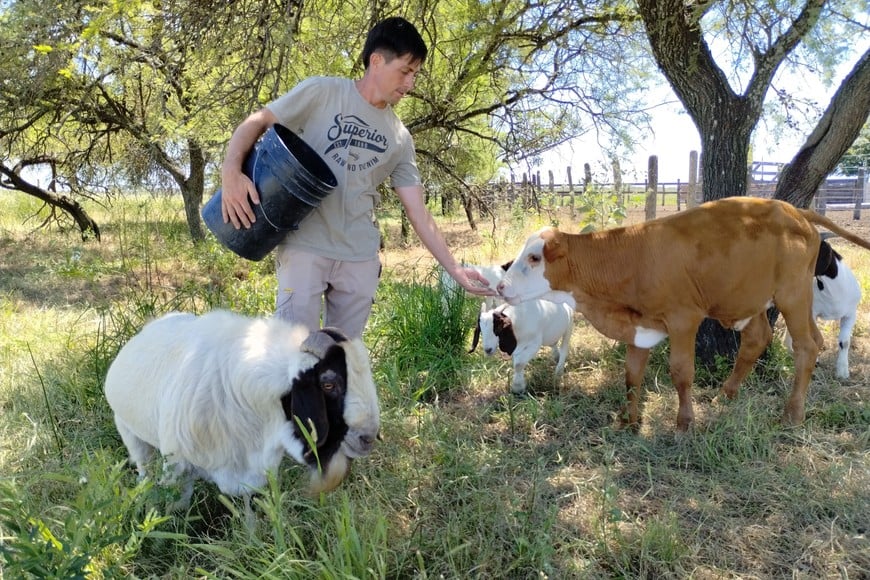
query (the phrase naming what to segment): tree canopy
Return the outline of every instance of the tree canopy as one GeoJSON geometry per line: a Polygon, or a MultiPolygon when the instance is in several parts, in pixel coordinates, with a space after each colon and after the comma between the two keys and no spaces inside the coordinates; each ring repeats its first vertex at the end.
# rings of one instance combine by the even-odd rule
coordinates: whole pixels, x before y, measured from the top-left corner
{"type": "MultiPolygon", "coordinates": [[[[854,46],[850,42],[867,32],[867,16],[861,12],[863,3],[849,0],[808,0],[804,2],[713,2],[695,3],[682,0],[638,0],[638,10],[643,19],[654,58],[697,127],[702,139],[701,175],[705,200],[746,194],[746,165],[750,155],[750,138],[772,93],[787,106],[802,96],[788,93],[774,85],[781,67],[818,67],[823,73],[821,83],[854,46]]],[[[808,131],[809,139],[780,181],[788,186],[777,191],[777,196],[800,206],[807,206],[813,193],[855,138],[866,121],[870,107],[868,47],[824,112],[815,129],[808,131]],[[800,191],[793,189],[802,180],[800,191]]]]}
{"type": "MultiPolygon", "coordinates": [[[[72,218],[84,235],[100,233],[80,202],[134,190],[179,191],[184,199],[190,233],[195,241],[204,237],[199,212],[205,194],[219,188],[218,168],[231,131],[247,115],[310,75],[360,76],[362,69],[359,57],[366,30],[383,17],[400,13],[417,25],[431,49],[414,93],[402,101],[398,112],[414,136],[421,168],[431,189],[468,200],[472,185],[491,181],[502,163],[537,159],[544,151],[594,130],[612,144],[630,144],[645,127],[644,93],[661,79],[655,62],[683,103],[703,135],[702,173],[706,199],[744,193],[750,134],[773,99],[790,111],[790,96],[775,87],[776,72],[782,65],[830,70],[843,56],[850,35],[866,30],[858,2],[810,0],[801,5],[790,3],[639,1],[636,8],[619,0],[529,2],[518,0],[470,3],[453,0],[415,0],[404,2],[238,0],[234,2],[176,0],[86,1],[8,0],[0,4],[0,186],[42,198],[58,218],[72,218]]],[[[823,140],[789,167],[831,171],[866,119],[865,80],[870,70],[864,59],[851,73],[852,84],[829,114],[823,140]]]]}

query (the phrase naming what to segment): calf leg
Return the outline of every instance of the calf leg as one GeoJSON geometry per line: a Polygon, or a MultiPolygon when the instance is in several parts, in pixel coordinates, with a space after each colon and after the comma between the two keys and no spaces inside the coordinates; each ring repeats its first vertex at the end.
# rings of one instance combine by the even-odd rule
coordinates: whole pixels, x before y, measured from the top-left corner
{"type": "Polygon", "coordinates": [[[179,498],[167,505],[167,511],[172,512],[185,510],[189,508],[194,488],[193,468],[187,461],[178,461],[164,460],[163,474],[159,482],[162,486],[170,487],[179,484],[181,486],[179,498]]]}
{"type": "Polygon", "coordinates": [[[639,424],[639,402],[642,384],[650,352],[649,348],[642,348],[629,344],[626,351],[625,372],[627,402],[620,414],[620,422],[624,425],[635,429],[639,424]]]}
{"type": "Polygon", "coordinates": [[[801,424],[805,417],[805,403],[808,386],[819,350],[819,345],[822,341],[821,334],[816,326],[811,314],[811,310],[808,303],[802,308],[790,309],[780,308],[793,342],[795,375],[791,394],[786,404],[784,414],[784,421],[789,424],[801,424]]]}
{"type": "Polygon", "coordinates": [[[677,391],[679,403],[677,419],[677,430],[686,432],[694,419],[694,415],[691,397],[692,384],[694,379],[695,367],[694,355],[695,337],[699,323],[691,332],[685,330],[678,332],[671,330],[669,334],[671,340],[669,362],[671,379],[677,391]]]}
{"type": "Polygon", "coordinates": [[[526,393],[526,382],[524,374],[526,363],[518,363],[514,360],[513,375],[511,389],[512,393],[520,395],[526,393]]]}
{"type": "Polygon", "coordinates": [[[729,400],[735,398],[742,382],[754,366],[758,358],[770,342],[772,337],[772,330],[767,318],[766,312],[762,312],[752,318],[745,328],[741,331],[740,340],[740,345],[732,372],[723,384],[722,391],[729,400]]]}

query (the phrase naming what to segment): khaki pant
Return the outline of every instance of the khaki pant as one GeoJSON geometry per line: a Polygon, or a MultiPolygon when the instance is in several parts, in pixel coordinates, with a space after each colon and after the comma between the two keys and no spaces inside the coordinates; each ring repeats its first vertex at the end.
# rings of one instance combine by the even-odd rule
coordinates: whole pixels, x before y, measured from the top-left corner
{"type": "Polygon", "coordinates": [[[288,321],[302,323],[312,330],[320,329],[321,325],[337,327],[351,338],[361,337],[371,311],[381,272],[380,258],[359,262],[334,260],[299,250],[280,245],[276,251],[276,272],[278,284],[275,316],[288,321]]]}

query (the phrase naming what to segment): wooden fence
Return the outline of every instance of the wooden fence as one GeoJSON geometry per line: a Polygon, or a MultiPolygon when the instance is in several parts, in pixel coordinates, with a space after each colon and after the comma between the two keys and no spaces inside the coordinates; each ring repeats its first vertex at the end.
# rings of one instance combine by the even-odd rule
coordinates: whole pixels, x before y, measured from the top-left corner
{"type": "MultiPolygon", "coordinates": [[[[535,175],[530,182],[523,174],[523,180],[491,184],[481,192],[481,201],[486,204],[514,203],[520,199],[528,208],[536,204],[555,206],[574,205],[569,198],[578,199],[587,191],[613,194],[618,186],[623,206],[630,207],[640,199],[646,200],[648,188],[647,182],[622,183],[617,186],[611,183],[592,183],[588,185],[556,182],[541,183],[535,175]]],[[[829,178],[819,188],[814,199],[816,210],[823,214],[827,208],[847,209],[853,207],[859,216],[862,208],[870,208],[870,193],[862,175],[854,178],[829,178]]],[[[679,180],[675,182],[661,182],[656,185],[656,206],[681,209],[687,206],[691,192],[695,192],[696,199],[700,201],[700,186],[679,180]]],[[[747,188],[747,196],[772,198],[777,181],[763,181],[750,179],[747,188]]]]}

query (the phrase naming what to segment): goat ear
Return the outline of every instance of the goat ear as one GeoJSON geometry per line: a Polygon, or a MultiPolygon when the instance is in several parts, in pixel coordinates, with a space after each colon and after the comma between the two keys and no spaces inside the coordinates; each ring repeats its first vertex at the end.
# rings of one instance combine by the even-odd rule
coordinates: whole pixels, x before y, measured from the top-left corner
{"type": "Polygon", "coordinates": [[[833,249],[825,240],[821,241],[814,274],[816,276],[820,276],[824,275],[830,278],[836,278],[838,270],[836,260],[837,253],[833,249]]]}
{"type": "Polygon", "coordinates": [[[314,355],[319,359],[324,358],[327,350],[332,346],[336,344],[337,339],[332,329],[323,329],[317,331],[311,332],[307,338],[303,342],[301,348],[302,352],[307,352],[314,355]]]}
{"type": "MultiPolygon", "coordinates": [[[[317,377],[316,371],[312,368],[302,374],[294,382],[288,395],[290,399],[290,412],[288,418],[294,425],[294,431],[301,432],[300,426],[296,423],[297,419],[315,442],[317,446],[322,445],[328,435],[329,429],[325,398],[317,377]]],[[[306,452],[306,457],[311,451],[306,452]]]]}
{"type": "Polygon", "coordinates": [[[494,312],[493,319],[494,333],[500,337],[508,333],[513,334],[512,325],[512,320],[507,315],[502,312],[494,312]]]}
{"type": "Polygon", "coordinates": [[[480,335],[481,334],[480,319],[478,318],[476,326],[474,331],[472,344],[470,350],[467,352],[470,353],[474,351],[479,341],[480,335]]]}
{"type": "Polygon", "coordinates": [[[517,340],[512,328],[512,320],[502,312],[496,312],[493,317],[494,325],[493,323],[494,331],[498,338],[499,349],[508,355],[512,355],[517,346],[517,340]]]}

